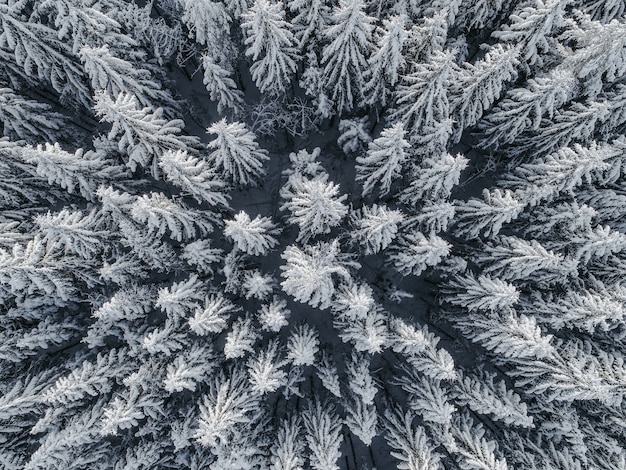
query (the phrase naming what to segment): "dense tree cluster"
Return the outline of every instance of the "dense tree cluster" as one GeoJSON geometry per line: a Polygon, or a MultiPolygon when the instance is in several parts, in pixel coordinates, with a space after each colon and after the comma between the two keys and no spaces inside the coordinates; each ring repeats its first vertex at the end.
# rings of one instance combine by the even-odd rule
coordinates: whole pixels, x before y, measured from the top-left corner
{"type": "Polygon", "coordinates": [[[626,463],[626,4],[623,0],[152,0],[0,0],[0,469],[57,469],[374,470],[625,469],[626,463]]]}

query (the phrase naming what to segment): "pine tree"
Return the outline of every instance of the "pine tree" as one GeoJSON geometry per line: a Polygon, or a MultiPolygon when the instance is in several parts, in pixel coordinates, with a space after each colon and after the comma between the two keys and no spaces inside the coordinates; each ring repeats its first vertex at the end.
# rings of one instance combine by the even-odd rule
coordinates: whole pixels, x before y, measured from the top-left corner
{"type": "Polygon", "coordinates": [[[90,466],[103,461],[105,456],[112,450],[109,442],[104,441],[98,432],[98,424],[103,414],[103,400],[100,400],[90,407],[71,416],[63,427],[56,432],[46,434],[37,449],[29,453],[28,461],[22,468],[32,470],[42,470],[46,468],[67,466],[69,461],[90,466]],[[79,455],[88,449],[84,456],[79,455]]]}
{"type": "Polygon", "coordinates": [[[339,114],[345,111],[350,111],[361,99],[364,82],[364,73],[368,66],[367,60],[373,47],[371,43],[372,19],[365,14],[363,0],[342,0],[339,6],[334,9],[331,21],[331,25],[325,32],[325,36],[331,41],[323,47],[322,56],[322,64],[324,68],[322,81],[329,97],[333,102],[335,111],[339,114]]]}
{"type": "Polygon", "coordinates": [[[149,70],[140,68],[130,62],[112,54],[108,46],[94,47],[85,44],[80,50],[78,55],[85,68],[85,72],[90,78],[92,88],[97,91],[106,91],[110,99],[116,99],[121,92],[134,96],[140,105],[156,109],[160,106],[171,106],[174,102],[167,92],[161,90],[158,82],[153,79],[149,70]]]}
{"type": "Polygon", "coordinates": [[[557,69],[546,75],[538,75],[534,78],[530,78],[525,87],[511,89],[505,96],[478,124],[480,129],[486,134],[480,144],[483,148],[493,146],[497,148],[513,142],[522,132],[529,128],[536,129],[540,126],[542,117],[546,115],[552,116],[555,111],[571,100],[574,94],[578,81],[571,69],[557,69]]]}
{"type": "Polygon", "coordinates": [[[449,116],[450,112],[447,91],[447,82],[452,66],[452,53],[436,52],[429,62],[418,64],[413,72],[404,76],[396,91],[396,109],[390,114],[391,119],[402,121],[408,134],[408,140],[412,143],[429,144],[429,148],[441,151],[445,149],[450,132],[449,116]]]}
{"type": "Polygon", "coordinates": [[[12,67],[13,71],[19,71],[21,78],[28,82],[40,80],[48,84],[57,92],[65,103],[74,103],[87,108],[91,107],[91,94],[78,60],[72,53],[68,44],[57,38],[55,31],[41,22],[29,21],[23,21],[22,15],[26,5],[21,2],[4,2],[0,7],[0,21],[2,25],[2,32],[0,36],[0,45],[8,54],[9,60],[18,66],[12,67]]]}
{"type": "Polygon", "coordinates": [[[618,325],[624,318],[623,303],[616,288],[606,289],[607,288],[590,290],[585,289],[580,292],[568,291],[565,295],[557,297],[550,295],[543,297],[536,295],[522,305],[522,312],[533,315],[542,324],[548,325],[555,330],[563,328],[575,328],[592,334],[597,330],[609,331],[618,325]]]}
{"type": "Polygon", "coordinates": [[[138,167],[149,167],[151,173],[155,178],[159,178],[158,156],[168,150],[185,150],[196,140],[189,137],[179,135],[184,127],[184,121],[177,119],[169,121],[163,117],[163,109],[159,108],[155,111],[149,108],[140,108],[136,96],[121,91],[113,101],[105,92],[97,94],[95,107],[96,115],[113,126],[107,136],[111,140],[118,138],[118,149],[128,156],[127,165],[132,171],[136,171],[138,167]]]}
{"type": "Polygon", "coordinates": [[[410,409],[420,415],[425,423],[430,426],[440,426],[444,428],[449,428],[453,414],[457,409],[452,405],[446,386],[441,381],[425,376],[419,374],[409,368],[403,368],[405,373],[392,383],[400,385],[409,398],[408,404],[410,409]]]}
{"type": "Polygon", "coordinates": [[[445,349],[436,347],[440,339],[430,332],[426,326],[419,328],[398,318],[391,319],[391,334],[390,340],[393,351],[405,355],[410,365],[418,371],[435,380],[455,381],[457,378],[454,361],[450,355],[445,349]]]}
{"type": "Polygon", "coordinates": [[[281,3],[273,3],[268,0],[255,0],[247,13],[243,14],[241,26],[246,34],[247,56],[251,56],[254,62],[250,70],[257,86],[262,93],[267,92],[271,95],[279,95],[283,93],[291,75],[296,71],[295,52],[295,38],[285,17],[284,11],[281,3]]]}
{"type": "Polygon", "coordinates": [[[606,24],[600,24],[596,22],[583,22],[583,31],[578,30],[573,34],[577,42],[578,50],[564,61],[563,66],[573,69],[581,83],[583,89],[581,95],[593,98],[599,95],[603,89],[605,83],[609,83],[626,73],[626,55],[623,51],[624,47],[624,25],[616,19],[606,24]]]}
{"type": "Polygon", "coordinates": [[[398,224],[404,220],[404,216],[400,211],[388,209],[386,206],[380,206],[375,204],[370,208],[365,206],[353,216],[353,225],[355,229],[351,235],[355,242],[364,247],[365,254],[371,254],[376,253],[387,248],[397,235],[398,229],[398,224]]]}
{"type": "Polygon", "coordinates": [[[225,222],[224,235],[233,240],[237,248],[251,255],[265,255],[268,251],[276,246],[278,242],[274,236],[278,234],[278,230],[272,222],[270,218],[257,215],[256,219],[251,219],[249,215],[244,211],[240,211],[233,220],[225,222]]]}
{"type": "Polygon", "coordinates": [[[413,215],[407,216],[404,226],[408,229],[415,229],[425,233],[439,233],[447,230],[455,214],[455,206],[449,202],[444,201],[440,202],[435,202],[427,201],[420,209],[418,213],[413,215]]]}
{"type": "Polygon", "coordinates": [[[292,21],[299,49],[313,49],[313,46],[319,46],[319,41],[323,38],[324,32],[331,20],[330,17],[331,12],[328,4],[323,0],[294,0],[289,3],[289,8],[296,15],[292,21]]]}
{"type": "Polygon", "coordinates": [[[198,421],[199,427],[197,432],[194,436],[201,445],[214,448],[221,444],[226,444],[234,438],[242,427],[249,426],[259,418],[259,412],[257,406],[259,402],[259,396],[253,392],[246,373],[239,369],[234,369],[226,373],[222,372],[216,375],[209,383],[208,393],[203,398],[200,408],[200,415],[198,421]]]}
{"type": "Polygon", "coordinates": [[[563,25],[563,17],[569,0],[534,0],[528,4],[522,5],[519,11],[511,16],[511,24],[503,26],[501,30],[492,33],[493,37],[508,42],[519,44],[521,48],[522,59],[530,66],[540,60],[539,52],[549,52],[555,45],[549,40],[553,30],[563,25]]]}
{"type": "Polygon", "coordinates": [[[211,54],[207,52],[202,57],[202,61],[204,72],[203,82],[210,94],[210,99],[217,102],[217,107],[218,113],[222,114],[226,108],[232,110],[235,114],[239,114],[242,110],[244,103],[243,94],[238,88],[231,76],[231,72],[218,63],[211,54]]]}
{"type": "Polygon", "coordinates": [[[618,173],[614,170],[621,164],[621,149],[608,144],[598,144],[593,142],[587,147],[576,144],[572,147],[565,147],[552,154],[529,163],[522,164],[510,174],[504,176],[504,183],[508,188],[528,191],[529,203],[534,204],[543,199],[551,199],[560,193],[572,190],[586,182],[600,181],[606,183],[618,177],[618,173]]]}
{"type": "Polygon", "coordinates": [[[314,307],[325,309],[331,305],[332,296],[335,291],[335,285],[333,276],[343,279],[350,279],[350,275],[342,258],[338,241],[335,240],[329,243],[320,242],[315,245],[308,245],[303,250],[293,245],[287,247],[281,257],[286,261],[286,265],[281,266],[282,274],[284,279],[281,283],[283,290],[300,302],[305,302],[314,307]]]}
{"type": "Polygon", "coordinates": [[[462,4],[458,15],[457,24],[462,25],[469,29],[490,29],[485,27],[492,25],[491,24],[506,3],[501,0],[472,0],[472,2],[464,3],[462,4]]]}
{"type": "Polygon", "coordinates": [[[43,241],[55,248],[62,247],[65,253],[76,254],[86,259],[91,259],[103,251],[103,238],[107,236],[109,232],[97,229],[97,220],[95,210],[84,216],[81,211],[71,211],[64,209],[56,214],[47,213],[35,217],[34,221],[42,235],[43,241]]]}
{"type": "Polygon", "coordinates": [[[198,335],[203,336],[213,333],[219,333],[228,327],[228,318],[232,313],[237,311],[238,309],[232,302],[220,295],[206,297],[203,306],[195,310],[194,316],[189,318],[188,322],[189,326],[194,333],[198,335]]]}
{"type": "Polygon", "coordinates": [[[255,269],[256,270],[247,271],[243,279],[242,290],[246,299],[255,298],[263,301],[270,297],[273,292],[275,281],[274,277],[270,274],[264,274],[255,269]]]}
{"type": "Polygon", "coordinates": [[[370,361],[368,357],[363,355],[358,355],[353,353],[347,363],[348,385],[352,393],[356,395],[364,404],[369,405],[374,404],[374,398],[377,392],[377,388],[373,381],[372,377],[369,371],[370,365],[370,361]]]}
{"type": "Polygon", "coordinates": [[[330,392],[334,396],[340,398],[341,396],[341,390],[336,367],[326,351],[322,351],[321,358],[315,366],[316,367],[317,375],[325,389],[330,392]]]}
{"type": "Polygon", "coordinates": [[[364,181],[362,191],[364,196],[372,193],[375,186],[379,186],[379,192],[381,196],[388,194],[393,180],[401,177],[403,166],[408,159],[408,150],[411,146],[405,139],[404,125],[400,122],[383,130],[380,137],[371,142],[366,156],[360,156],[356,158],[357,164],[356,168],[357,174],[356,180],[364,181]]]}
{"type": "Polygon", "coordinates": [[[289,338],[287,346],[287,359],[295,366],[302,366],[313,365],[315,361],[315,356],[319,350],[319,339],[317,331],[307,324],[304,324],[297,327],[292,333],[289,338]]]}
{"type": "MultiPolygon", "coordinates": [[[[141,341],[141,347],[150,354],[155,355],[161,355],[166,357],[170,357],[175,353],[184,349],[186,344],[187,336],[181,327],[177,318],[173,317],[168,317],[159,327],[155,328],[146,334],[141,341]]],[[[116,432],[117,425],[113,425],[111,432],[116,432]]],[[[123,407],[123,399],[119,405],[123,407]]]]}
{"type": "Polygon", "coordinates": [[[58,32],[58,39],[72,44],[72,52],[77,53],[83,45],[100,45],[107,40],[113,43],[129,44],[134,46],[138,46],[131,38],[123,34],[119,16],[112,10],[125,5],[118,1],[108,2],[104,4],[93,4],[89,5],[68,0],[44,1],[36,6],[33,13],[47,19],[49,25],[54,25],[58,32]]]}
{"type": "Polygon", "coordinates": [[[346,417],[345,422],[351,432],[361,440],[366,446],[371,446],[373,438],[377,436],[377,430],[378,418],[376,408],[373,404],[366,404],[354,396],[343,405],[346,410],[346,417]]]}
{"type": "Polygon", "coordinates": [[[17,333],[5,335],[2,354],[2,359],[15,363],[21,362],[30,357],[35,357],[42,354],[46,354],[47,350],[54,348],[60,348],[76,342],[79,337],[84,333],[84,330],[75,319],[62,319],[55,315],[47,317],[31,328],[23,327],[17,333]]]}
{"type": "Polygon", "coordinates": [[[279,332],[281,328],[288,325],[288,320],[291,313],[289,309],[287,309],[287,302],[283,300],[280,300],[275,297],[270,303],[263,304],[257,315],[263,330],[274,332],[279,332]]]}
{"type": "Polygon", "coordinates": [[[428,158],[424,160],[421,167],[415,167],[414,172],[416,177],[411,183],[403,192],[400,199],[405,203],[414,205],[418,201],[425,198],[438,200],[439,199],[445,199],[449,197],[454,186],[459,183],[461,172],[466,169],[469,163],[469,159],[460,154],[455,157],[448,153],[444,153],[438,158],[428,158]]]}
{"type": "Polygon", "coordinates": [[[341,425],[334,406],[323,404],[319,401],[315,399],[314,403],[310,404],[304,416],[304,424],[306,431],[305,438],[311,451],[309,458],[309,464],[313,470],[338,470],[337,461],[341,455],[339,448],[343,440],[343,436],[341,433],[341,425]]]}
{"type": "Polygon", "coordinates": [[[602,21],[603,23],[607,23],[614,18],[620,17],[623,14],[626,7],[623,3],[617,0],[602,1],[594,0],[591,2],[581,5],[582,9],[594,19],[602,21]]]}
{"type": "Polygon", "coordinates": [[[485,432],[481,424],[473,425],[472,420],[466,413],[460,415],[452,429],[455,444],[452,451],[457,455],[458,462],[461,468],[483,468],[489,470],[508,470],[507,461],[503,458],[499,458],[495,451],[497,447],[495,442],[484,438],[485,432]]]}
{"type": "Polygon", "coordinates": [[[119,21],[128,30],[132,31],[132,35],[135,43],[147,49],[147,52],[156,59],[159,65],[163,65],[167,61],[172,60],[174,54],[179,52],[182,44],[184,41],[182,27],[180,23],[172,24],[168,24],[163,17],[154,18],[151,16],[152,10],[151,5],[147,5],[140,7],[135,4],[124,4],[124,8],[120,8],[116,17],[119,21]]]}
{"type": "Polygon", "coordinates": [[[431,442],[423,428],[419,426],[413,426],[414,416],[410,411],[402,415],[399,411],[386,410],[384,423],[386,432],[385,439],[392,449],[391,454],[399,463],[398,468],[405,470],[423,470],[438,469],[442,468],[440,462],[441,456],[435,452],[435,447],[431,442]]]}
{"type": "Polygon", "coordinates": [[[65,405],[82,401],[87,396],[96,396],[107,393],[112,387],[112,379],[120,374],[123,374],[129,370],[128,365],[123,363],[125,356],[123,351],[112,350],[108,355],[98,355],[95,363],[85,361],[80,368],[74,370],[67,376],[62,377],[57,380],[52,387],[48,388],[44,394],[44,401],[49,404],[61,404],[65,405]]]}
{"type": "Polygon", "coordinates": [[[552,154],[561,148],[570,146],[573,142],[586,143],[591,141],[596,130],[602,128],[603,124],[611,121],[613,104],[605,99],[587,104],[574,103],[563,109],[557,111],[551,119],[543,118],[538,130],[525,131],[512,145],[506,152],[512,156],[516,156],[526,152],[538,155],[552,154]]]}
{"type": "Polygon", "coordinates": [[[527,393],[542,396],[544,400],[549,401],[596,400],[608,406],[621,406],[624,397],[623,382],[626,372],[621,358],[600,349],[589,341],[573,340],[562,345],[558,354],[554,354],[546,360],[538,361],[518,361],[514,370],[509,374],[519,378],[515,382],[516,387],[523,387],[527,393]]]}
{"type": "Polygon", "coordinates": [[[186,245],[185,246],[181,255],[187,264],[194,267],[199,273],[207,275],[213,275],[214,273],[213,265],[217,264],[223,260],[222,250],[216,248],[212,248],[209,240],[198,240],[186,245]]]}
{"type": "Polygon", "coordinates": [[[369,122],[369,116],[364,116],[359,118],[344,119],[340,120],[338,128],[340,134],[337,139],[337,143],[346,154],[359,153],[363,150],[363,148],[371,142],[371,137],[368,130],[369,122]]]}
{"type": "Polygon", "coordinates": [[[128,174],[123,167],[113,165],[111,161],[107,159],[103,152],[95,151],[84,151],[80,149],[73,153],[63,150],[57,142],[53,145],[47,144],[43,146],[32,147],[28,146],[21,148],[17,154],[18,158],[32,165],[36,165],[35,173],[41,177],[46,178],[49,185],[56,184],[71,194],[79,193],[83,197],[89,201],[94,201],[96,197],[96,191],[101,184],[118,184],[128,178],[128,174]]]}
{"type": "Polygon", "coordinates": [[[134,285],[132,283],[137,282],[137,277],[130,282],[126,281],[124,283],[127,287],[118,289],[111,297],[92,312],[95,322],[91,324],[83,341],[91,348],[103,347],[106,339],[111,336],[125,340],[128,344],[138,341],[137,335],[142,331],[137,331],[131,334],[130,332],[136,328],[137,321],[145,318],[147,313],[153,310],[154,292],[150,287],[134,285]]]}
{"type": "Polygon", "coordinates": [[[190,37],[200,44],[224,47],[228,37],[227,32],[231,19],[226,7],[221,3],[210,0],[176,0],[182,8],[182,13],[180,20],[187,26],[190,37]]]}
{"type": "Polygon", "coordinates": [[[159,160],[159,165],[163,170],[165,178],[185,191],[194,197],[198,203],[205,202],[213,206],[223,206],[228,207],[226,196],[223,192],[225,185],[223,181],[219,180],[213,170],[206,161],[193,156],[184,151],[176,150],[178,151],[167,151],[160,155],[159,160]]]}
{"type": "Polygon", "coordinates": [[[520,294],[515,285],[483,275],[476,277],[471,273],[466,275],[458,277],[450,281],[443,291],[445,300],[454,305],[473,311],[477,310],[495,312],[508,309],[519,301],[520,294]]]}
{"type": "Polygon", "coordinates": [[[458,204],[455,209],[456,219],[456,233],[466,238],[473,238],[477,237],[481,234],[487,237],[491,237],[495,236],[500,232],[502,225],[510,222],[516,218],[521,213],[524,208],[524,203],[516,199],[512,193],[508,190],[502,191],[496,189],[491,192],[487,189],[484,189],[482,195],[482,201],[473,198],[466,202],[458,204]]]}
{"type": "Polygon", "coordinates": [[[391,247],[389,258],[399,272],[405,275],[414,275],[418,276],[429,266],[434,266],[440,263],[443,258],[447,256],[450,252],[451,245],[440,237],[431,234],[428,238],[418,231],[416,233],[404,235],[395,243],[391,247]]]}
{"type": "MultiPolygon", "coordinates": [[[[37,293],[41,295],[51,303],[61,305],[72,298],[75,290],[71,274],[79,264],[78,259],[63,255],[57,247],[50,246],[39,237],[35,237],[25,245],[15,244],[10,251],[0,249],[0,285],[14,296],[21,293],[31,295],[37,293]]],[[[84,270],[89,268],[84,260],[80,260],[84,270]]]]}
{"type": "Polygon", "coordinates": [[[59,132],[67,117],[51,110],[50,105],[27,98],[16,93],[11,88],[0,88],[0,122],[2,126],[2,135],[12,138],[23,139],[31,143],[43,141],[56,141],[59,132]]]}
{"type": "Polygon", "coordinates": [[[198,235],[204,236],[213,231],[212,225],[201,212],[193,210],[160,193],[152,193],[148,195],[142,195],[134,200],[130,216],[145,227],[149,236],[161,238],[166,233],[173,239],[179,241],[193,239],[198,235]]]}
{"type": "Polygon", "coordinates": [[[513,81],[517,76],[516,67],[518,63],[518,50],[510,46],[505,48],[498,44],[487,52],[484,58],[473,64],[465,62],[460,70],[453,74],[454,80],[452,87],[450,99],[451,113],[455,122],[455,139],[459,140],[464,129],[474,126],[491,106],[501,95],[507,82],[513,81]]]}
{"type": "Polygon", "coordinates": [[[170,393],[181,392],[185,390],[195,391],[199,383],[206,382],[210,372],[214,369],[215,363],[210,359],[213,359],[213,355],[210,349],[197,345],[192,345],[189,349],[182,354],[176,356],[170,365],[168,365],[166,377],[163,382],[165,390],[170,393]]]}
{"type": "Polygon", "coordinates": [[[389,342],[388,319],[384,311],[379,307],[370,309],[363,317],[354,319],[346,318],[339,318],[334,321],[333,325],[338,331],[338,335],[344,343],[351,343],[356,351],[372,354],[377,354],[382,352],[387,347],[389,342]]]}
{"type": "Polygon", "coordinates": [[[272,341],[258,356],[249,359],[247,365],[250,378],[249,378],[253,391],[262,394],[275,392],[279,388],[286,384],[287,374],[281,369],[287,362],[283,360],[279,360],[278,342],[272,341]]]}
{"type": "Polygon", "coordinates": [[[256,184],[259,178],[264,175],[263,162],[269,159],[265,150],[260,148],[253,133],[242,123],[238,122],[228,123],[224,118],[207,128],[207,132],[217,137],[207,145],[214,150],[209,156],[209,160],[231,181],[236,185],[246,186],[256,184]]]}
{"type": "Polygon", "coordinates": [[[485,266],[484,273],[492,274],[504,280],[521,280],[528,281],[533,280],[548,285],[557,282],[561,282],[569,276],[575,274],[577,264],[574,260],[568,259],[562,255],[545,249],[540,243],[535,240],[527,241],[516,237],[506,236],[501,236],[493,243],[489,243],[484,247],[484,251],[477,258],[478,262],[485,266]],[[542,275],[537,279],[538,274],[542,275]]]}
{"type": "MultiPolygon", "coordinates": [[[[20,417],[26,417],[31,414],[38,411],[42,400],[42,396],[51,385],[55,378],[48,370],[37,374],[30,374],[11,382],[7,381],[3,391],[3,395],[0,399],[0,421],[6,426],[8,422],[20,422],[20,417]]],[[[19,431],[21,427],[20,425],[15,431],[19,431]]],[[[25,425],[31,424],[28,420],[25,425]]]]}
{"type": "Polygon", "coordinates": [[[369,69],[366,75],[367,81],[364,86],[363,93],[367,104],[371,106],[385,106],[388,102],[391,94],[391,90],[398,82],[406,66],[406,62],[403,51],[408,35],[407,27],[408,19],[405,14],[383,19],[383,27],[375,51],[369,59],[369,69]]]}
{"type": "Polygon", "coordinates": [[[592,258],[599,258],[605,261],[612,253],[620,253],[626,249],[626,235],[617,230],[613,230],[608,226],[598,226],[573,236],[571,241],[578,246],[575,254],[576,260],[586,265],[592,258]]]}
{"type": "Polygon", "coordinates": [[[580,205],[574,202],[568,203],[562,203],[536,206],[532,212],[534,221],[529,221],[524,228],[524,235],[543,240],[551,239],[551,235],[559,235],[559,240],[554,240],[550,242],[551,247],[562,250],[568,250],[573,247],[569,241],[563,239],[563,237],[568,237],[581,232],[589,232],[593,226],[593,220],[597,215],[596,210],[585,204],[580,205]]]}
{"type": "Polygon", "coordinates": [[[143,263],[149,269],[154,269],[161,272],[166,272],[176,268],[179,263],[175,251],[170,243],[157,237],[141,228],[137,223],[132,220],[123,220],[118,223],[118,227],[120,231],[122,245],[130,248],[139,263],[143,263]]]}
{"type": "Polygon", "coordinates": [[[519,426],[527,428],[534,426],[532,417],[528,415],[527,405],[521,401],[520,396],[507,388],[504,381],[495,382],[496,373],[494,374],[480,370],[477,375],[461,375],[455,386],[456,402],[462,405],[467,405],[474,411],[481,414],[490,414],[495,419],[509,425],[519,426]]]}
{"type": "Polygon", "coordinates": [[[277,431],[276,440],[271,449],[271,463],[270,470],[298,470],[304,467],[304,446],[300,435],[302,423],[298,418],[291,417],[281,422],[277,431]]]}
{"type": "Polygon", "coordinates": [[[227,359],[231,359],[244,357],[248,353],[254,353],[254,343],[258,340],[259,336],[255,328],[253,327],[251,318],[247,316],[238,319],[232,324],[231,331],[228,333],[224,347],[224,354],[227,359]]]}
{"type": "Polygon", "coordinates": [[[332,305],[333,313],[341,320],[349,320],[362,319],[366,318],[368,312],[374,307],[375,303],[372,289],[366,284],[358,284],[353,282],[341,285],[337,291],[332,305]]]}
{"type": "Polygon", "coordinates": [[[192,274],[186,281],[176,282],[169,287],[159,289],[155,306],[163,311],[172,319],[183,318],[187,317],[190,312],[200,307],[200,303],[204,298],[204,286],[197,276],[192,274]]]}
{"type": "Polygon", "coordinates": [[[306,242],[313,236],[330,233],[332,227],[339,225],[349,210],[344,203],[348,195],[339,196],[339,186],[332,182],[328,182],[328,174],[324,173],[313,178],[307,178],[299,173],[295,173],[289,179],[287,184],[281,191],[281,196],[287,201],[279,209],[284,210],[289,210],[290,214],[289,221],[299,226],[298,241],[306,242]]]}
{"type": "Polygon", "coordinates": [[[512,310],[495,313],[487,317],[473,314],[459,319],[455,323],[471,340],[480,344],[495,355],[498,355],[497,361],[503,361],[509,358],[521,359],[528,358],[534,358],[543,359],[553,357],[556,353],[555,347],[551,343],[552,335],[544,335],[537,325],[535,318],[522,315],[516,315],[512,310]]]}
{"type": "Polygon", "coordinates": [[[428,62],[434,54],[443,50],[448,33],[449,23],[448,19],[452,10],[453,3],[447,6],[439,5],[435,2],[432,9],[430,7],[428,12],[424,11],[421,15],[420,22],[416,22],[411,28],[407,43],[407,54],[415,62],[428,62]]]}

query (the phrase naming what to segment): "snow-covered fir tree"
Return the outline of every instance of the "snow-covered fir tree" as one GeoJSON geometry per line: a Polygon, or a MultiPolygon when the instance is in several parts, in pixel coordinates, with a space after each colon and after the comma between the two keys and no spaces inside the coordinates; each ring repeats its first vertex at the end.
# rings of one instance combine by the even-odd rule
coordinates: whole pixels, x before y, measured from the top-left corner
{"type": "Polygon", "coordinates": [[[345,194],[340,196],[339,188],[337,184],[328,181],[328,175],[323,173],[313,178],[308,178],[299,173],[294,173],[290,177],[286,186],[281,189],[281,196],[287,201],[279,208],[290,212],[289,222],[297,224],[299,228],[298,240],[306,242],[313,236],[330,233],[332,228],[340,224],[347,213],[348,209],[344,202],[347,198],[345,194]]]}
{"type": "Polygon", "coordinates": [[[392,181],[402,176],[403,166],[409,158],[409,151],[410,145],[405,139],[404,125],[400,122],[391,127],[383,130],[379,138],[370,143],[367,155],[357,157],[356,162],[357,180],[363,180],[363,195],[371,194],[377,185],[381,197],[390,192],[392,181]]]}
{"type": "Polygon", "coordinates": [[[265,172],[263,168],[263,162],[269,159],[267,152],[258,145],[255,135],[241,122],[228,123],[225,118],[207,128],[208,133],[217,136],[207,146],[212,149],[216,149],[209,155],[209,160],[221,171],[225,177],[236,185],[247,185],[256,184],[258,180],[265,172]]]}
{"type": "Polygon", "coordinates": [[[247,46],[246,55],[252,57],[254,62],[250,70],[257,86],[262,93],[266,92],[271,95],[283,93],[287,84],[289,83],[291,74],[295,72],[296,66],[295,57],[295,38],[291,30],[290,24],[285,19],[285,14],[281,4],[263,0],[255,0],[247,13],[243,14],[241,27],[246,31],[246,41],[247,46]]]}
{"type": "Polygon", "coordinates": [[[364,4],[362,0],[341,0],[340,4],[334,9],[330,24],[324,33],[328,42],[322,50],[323,80],[324,88],[333,105],[336,113],[340,114],[344,111],[349,111],[360,101],[365,79],[364,75],[368,65],[367,61],[373,47],[371,35],[373,21],[364,11],[364,4]]]}
{"type": "Polygon", "coordinates": [[[156,0],[152,1],[0,0],[0,469],[269,469],[273,470],[454,469],[578,470],[626,468],[624,333],[626,329],[626,86],[626,7],[623,0],[403,0],[395,3],[382,0],[156,0]]]}

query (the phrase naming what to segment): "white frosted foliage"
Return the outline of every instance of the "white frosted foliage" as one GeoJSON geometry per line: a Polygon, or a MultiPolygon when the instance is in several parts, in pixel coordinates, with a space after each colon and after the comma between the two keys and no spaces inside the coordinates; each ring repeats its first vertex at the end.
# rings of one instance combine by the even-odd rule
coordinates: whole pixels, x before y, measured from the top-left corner
{"type": "Polygon", "coordinates": [[[338,240],[327,243],[320,243],[308,246],[303,249],[293,245],[288,246],[281,256],[287,263],[281,267],[283,279],[281,285],[286,293],[293,296],[296,300],[323,309],[330,307],[332,297],[335,291],[335,278],[349,279],[350,275],[347,269],[340,261],[340,250],[338,240]]]}
{"type": "Polygon", "coordinates": [[[228,123],[225,118],[216,122],[207,128],[208,133],[217,137],[206,146],[214,150],[209,156],[209,160],[230,180],[236,185],[246,186],[256,184],[261,176],[265,174],[263,167],[263,162],[269,159],[267,152],[258,145],[255,135],[241,122],[228,123]]]}
{"type": "Polygon", "coordinates": [[[263,350],[256,356],[249,359],[247,365],[250,382],[252,386],[252,390],[262,394],[274,392],[280,387],[286,384],[287,376],[282,367],[286,365],[286,361],[279,359],[278,343],[273,341],[263,350]]]}
{"type": "Polygon", "coordinates": [[[275,297],[270,303],[263,304],[257,315],[259,321],[262,327],[265,331],[276,332],[280,331],[283,327],[288,325],[288,321],[291,314],[290,310],[287,307],[287,302],[279,299],[275,297]]]}
{"type": "Polygon", "coordinates": [[[245,274],[243,279],[242,290],[246,299],[255,298],[260,300],[264,300],[272,294],[275,281],[271,274],[264,274],[257,270],[252,270],[245,274]]]}
{"type": "Polygon", "coordinates": [[[408,159],[410,145],[405,138],[405,130],[401,121],[392,126],[385,128],[379,137],[369,144],[367,154],[356,158],[357,164],[356,168],[357,174],[356,180],[363,181],[363,195],[371,194],[377,186],[382,197],[389,192],[393,181],[401,177],[403,166],[408,159]]]}
{"type": "Polygon", "coordinates": [[[317,331],[308,325],[304,324],[297,327],[292,333],[289,338],[287,348],[287,359],[291,361],[293,365],[312,365],[315,361],[315,356],[319,350],[319,341],[317,331]]]}
{"type": "Polygon", "coordinates": [[[491,311],[499,311],[513,306],[519,299],[519,293],[517,289],[514,285],[501,280],[482,275],[476,277],[472,274],[460,276],[449,283],[449,295],[445,296],[446,301],[458,306],[464,307],[472,311],[478,310],[491,311]]]}
{"type": "Polygon", "coordinates": [[[245,318],[240,318],[233,323],[231,329],[226,338],[226,342],[224,346],[224,354],[227,359],[233,359],[243,357],[249,353],[254,353],[254,345],[259,337],[258,333],[253,326],[250,317],[243,317],[245,318]]]}
{"type": "Polygon", "coordinates": [[[419,275],[429,267],[435,266],[441,262],[441,260],[449,255],[451,246],[447,241],[435,235],[426,236],[419,232],[408,234],[399,239],[394,245],[389,257],[398,271],[405,275],[419,275]]]}
{"type": "Polygon", "coordinates": [[[497,235],[500,231],[503,225],[508,223],[517,218],[526,205],[523,201],[519,201],[510,191],[506,190],[502,191],[498,189],[491,191],[484,189],[482,195],[482,200],[473,198],[468,201],[457,204],[455,213],[457,218],[456,232],[461,235],[467,238],[475,238],[481,234],[488,237],[497,235]]]}
{"type": "Polygon", "coordinates": [[[255,0],[247,13],[243,13],[241,26],[245,33],[246,55],[252,57],[254,62],[250,70],[257,86],[261,92],[266,92],[270,94],[278,94],[283,93],[288,82],[296,69],[295,52],[296,42],[290,22],[286,21],[282,3],[265,0],[255,0]]]}
{"type": "Polygon", "coordinates": [[[276,246],[278,242],[274,236],[279,232],[269,217],[262,217],[258,214],[253,220],[245,211],[241,211],[235,215],[234,219],[226,221],[224,231],[224,235],[233,240],[237,248],[251,255],[264,255],[271,249],[276,246]]]}
{"type": "Polygon", "coordinates": [[[298,173],[296,173],[290,177],[288,186],[281,191],[281,196],[287,200],[280,209],[289,211],[290,215],[289,219],[291,223],[298,225],[300,229],[298,240],[305,242],[315,235],[330,233],[331,229],[340,224],[349,210],[344,203],[348,195],[340,195],[339,185],[328,181],[328,174],[322,174],[312,178],[307,178],[298,173]]]}
{"type": "Polygon", "coordinates": [[[398,210],[390,209],[383,205],[374,205],[370,207],[364,206],[360,211],[356,213],[353,219],[353,225],[355,228],[351,235],[358,244],[365,247],[365,254],[374,254],[388,247],[395,238],[399,229],[398,225],[405,220],[405,216],[398,210]]]}
{"type": "Polygon", "coordinates": [[[178,186],[184,191],[188,193],[200,203],[205,202],[213,206],[221,205],[228,207],[227,197],[223,194],[226,184],[219,179],[209,164],[205,161],[184,151],[178,150],[175,151],[166,151],[160,156],[159,165],[162,169],[167,180],[178,186]]]}
{"type": "Polygon", "coordinates": [[[403,200],[410,204],[415,204],[416,200],[425,198],[436,199],[434,200],[448,198],[454,186],[459,183],[461,172],[469,165],[469,159],[462,155],[453,156],[447,153],[445,153],[439,157],[432,157],[426,158],[420,167],[417,172],[417,177],[405,191],[403,195],[403,200]]]}
{"type": "Polygon", "coordinates": [[[188,322],[189,326],[193,332],[201,336],[207,335],[211,333],[219,333],[225,329],[228,325],[227,321],[230,316],[237,308],[232,302],[220,295],[213,295],[205,298],[204,305],[196,309],[194,316],[189,318],[188,322]]]}

